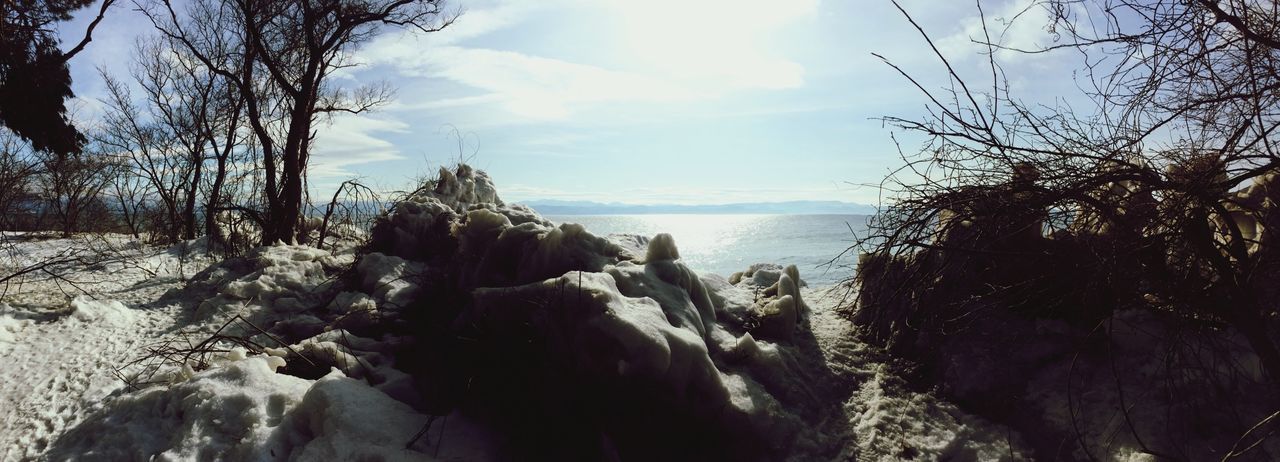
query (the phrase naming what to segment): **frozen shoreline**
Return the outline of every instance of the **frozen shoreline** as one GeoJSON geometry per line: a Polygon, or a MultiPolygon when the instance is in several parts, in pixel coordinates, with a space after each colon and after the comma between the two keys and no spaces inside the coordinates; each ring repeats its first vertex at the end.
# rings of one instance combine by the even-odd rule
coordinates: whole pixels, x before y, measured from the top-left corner
{"type": "MultiPolygon", "coordinates": [[[[856,456],[865,460],[896,460],[904,441],[925,458],[967,453],[997,457],[1011,452],[1009,433],[930,396],[907,391],[882,363],[885,356],[849,336],[850,325],[833,310],[840,299],[830,286],[796,287],[803,276],[795,268],[761,267],[731,283],[727,277],[695,274],[681,263],[676,243],[663,235],[619,246],[574,225],[552,226],[528,209],[503,207],[490,186],[468,170],[442,175],[443,193],[398,205],[388,222],[395,232],[374,230],[382,250],[358,255],[349,248],[333,253],[300,246],[261,247],[248,259],[183,266],[176,252],[133,246],[157,275],[106,286],[93,303],[53,311],[68,314],[8,331],[20,347],[0,360],[25,364],[23,375],[3,377],[5,394],[24,401],[6,407],[5,422],[28,421],[33,410],[49,416],[0,435],[5,454],[15,456],[148,458],[158,454],[181,460],[228,453],[240,458],[346,459],[364,456],[425,460],[500,460],[525,451],[597,451],[589,446],[530,447],[498,422],[519,418],[473,405],[449,407],[448,427],[434,427],[406,449],[405,443],[433,417],[425,412],[438,397],[421,391],[477,372],[505,383],[507,374],[544,374],[524,364],[569,361],[594,376],[595,387],[548,369],[557,385],[520,391],[500,385],[482,400],[577,402],[606,413],[564,420],[582,412],[552,407],[530,423],[583,429],[614,428],[610,452],[691,457],[704,451],[736,450],[727,441],[750,441],[760,451],[741,453],[750,457],[799,460],[856,456]],[[445,367],[409,368],[399,360],[408,351],[432,351],[416,344],[440,339],[386,335],[421,308],[441,257],[461,261],[460,293],[472,298],[458,318],[505,334],[479,338],[494,345],[498,357],[476,356],[480,364],[506,361],[511,353],[528,356],[505,366],[468,372],[445,367]],[[138,390],[128,389],[113,371],[163,341],[193,342],[227,327],[254,345],[267,345],[258,354],[232,344],[179,361],[139,362],[120,371],[138,390]],[[563,350],[519,352],[505,345],[515,333],[569,346],[563,350]],[[671,428],[636,426],[617,415],[667,419],[671,428]],[[48,393],[26,397],[16,390],[50,384],[48,393]],[[349,267],[356,285],[337,284],[334,276],[349,267]],[[671,435],[709,435],[664,447],[671,435]],[[449,235],[459,240],[455,251],[435,244],[449,235]],[[249,321],[274,333],[272,338],[248,328],[249,321]],[[84,354],[62,346],[75,344],[90,348],[84,354]],[[550,298],[557,303],[530,305],[526,301],[550,298]],[[273,338],[295,339],[286,347],[273,338]],[[453,221],[439,228],[441,216],[453,221]]],[[[56,288],[28,288],[26,298],[56,301],[56,288]]],[[[99,280],[118,279],[119,269],[108,266],[88,271],[99,280]]]]}
{"type": "MultiPolygon", "coordinates": [[[[106,309],[100,313],[79,310],[46,322],[28,324],[12,333],[22,348],[0,354],[0,360],[17,363],[21,374],[6,374],[1,385],[5,396],[20,400],[5,406],[5,432],[0,433],[0,454],[9,459],[54,455],[70,457],[88,452],[123,457],[165,452],[180,459],[197,456],[220,446],[229,425],[266,430],[269,420],[258,420],[253,415],[269,416],[267,409],[283,398],[298,413],[311,408],[312,395],[324,388],[342,403],[343,395],[352,399],[369,394],[405,397],[393,387],[373,387],[341,375],[319,381],[299,379],[274,372],[271,363],[232,354],[218,367],[158,388],[129,393],[110,369],[132,359],[142,346],[158,341],[179,329],[197,329],[210,323],[187,324],[185,314],[197,309],[198,299],[177,299],[155,309],[162,294],[181,285],[172,282],[129,291],[127,281],[116,281],[123,285],[109,292],[120,299],[102,298],[92,306],[106,309]],[[214,418],[234,399],[250,398],[260,410],[229,420],[176,440],[172,431],[191,432],[191,423],[214,418]],[[178,414],[153,414],[159,399],[172,400],[199,395],[211,405],[184,406],[178,414]],[[116,313],[106,307],[125,299],[128,312],[116,313]],[[135,430],[122,434],[110,428],[125,421],[135,430]],[[19,389],[49,390],[40,394],[20,393],[19,389]]],[[[824,360],[838,378],[853,387],[828,398],[841,405],[840,418],[826,420],[824,427],[807,429],[837,439],[848,439],[839,452],[871,460],[893,460],[898,455],[876,449],[903,438],[917,438],[922,454],[941,454],[962,440],[964,445],[995,444],[993,437],[981,444],[982,436],[971,429],[978,420],[954,419],[959,410],[933,398],[908,392],[877,363],[878,353],[849,336],[849,323],[834,312],[840,297],[835,285],[804,287],[799,291],[811,308],[810,326],[824,360]],[[924,429],[930,432],[951,428],[951,437],[942,439],[922,433],[912,437],[913,421],[935,422],[924,429]]],[[[385,426],[382,415],[402,415],[399,427],[418,428],[430,419],[407,405],[371,395],[358,401],[376,400],[378,413],[360,418],[356,407],[315,417],[323,419],[345,419],[325,441],[329,457],[353,449],[348,439],[360,428],[372,425],[391,430],[371,438],[391,444],[400,442],[406,429],[385,426]]],[[[495,460],[493,433],[463,416],[454,416],[445,436],[432,431],[428,437],[447,441],[440,458],[495,460]]],[[[292,447],[279,442],[305,422],[289,423],[286,417],[261,436],[264,445],[240,447],[235,452],[249,458],[292,447]]],[[[417,450],[434,455],[432,446],[418,443],[417,450]]],[[[279,261],[297,261],[298,253],[279,261]]]]}

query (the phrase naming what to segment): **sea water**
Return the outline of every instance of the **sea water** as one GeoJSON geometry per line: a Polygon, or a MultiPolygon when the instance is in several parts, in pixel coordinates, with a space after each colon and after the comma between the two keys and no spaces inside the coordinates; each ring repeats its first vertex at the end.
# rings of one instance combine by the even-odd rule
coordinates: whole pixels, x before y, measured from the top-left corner
{"type": "Polygon", "coordinates": [[[828,285],[852,276],[857,252],[846,251],[865,228],[867,216],[859,215],[564,215],[547,217],[555,223],[580,223],[590,232],[600,236],[616,233],[634,234],[650,237],[663,232],[671,234],[675,240],[683,262],[695,271],[715,273],[726,276],[746,269],[754,263],[796,264],[803,279],[811,284],[828,285]]]}

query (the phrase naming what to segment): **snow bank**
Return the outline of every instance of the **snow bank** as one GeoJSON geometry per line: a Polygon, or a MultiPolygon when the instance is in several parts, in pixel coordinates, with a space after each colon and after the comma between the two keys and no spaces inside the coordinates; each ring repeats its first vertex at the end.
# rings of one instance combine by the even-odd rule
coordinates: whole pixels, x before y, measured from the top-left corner
{"type": "Polygon", "coordinates": [[[420,429],[425,426],[430,417],[416,412],[408,406],[361,382],[347,378],[337,371],[316,381],[306,393],[301,403],[289,417],[289,424],[302,441],[288,454],[297,460],[466,460],[496,460],[494,437],[462,416],[451,416],[453,429],[444,426],[444,434],[436,432],[416,441],[411,450],[405,447],[420,429]]]}
{"type": "Polygon", "coordinates": [[[31,321],[18,316],[7,303],[0,302],[0,353],[4,353],[8,350],[9,346],[17,342],[18,334],[31,323],[31,321]]]}
{"type": "Polygon", "coordinates": [[[195,276],[193,284],[201,286],[213,286],[217,296],[201,301],[194,317],[207,323],[206,327],[220,325],[219,321],[238,315],[263,320],[284,318],[326,304],[321,295],[331,287],[331,273],[349,264],[351,255],[334,255],[327,251],[306,246],[278,244],[254,249],[246,260],[228,260],[195,276]]]}
{"type": "Polygon", "coordinates": [[[258,248],[254,255],[257,271],[247,278],[231,282],[223,288],[222,293],[242,299],[274,300],[279,297],[306,291],[323,282],[326,276],[320,259],[331,256],[328,252],[307,246],[291,245],[277,245],[258,248]]]}
{"type": "Polygon", "coordinates": [[[118,301],[110,300],[95,299],[87,295],[80,295],[71,301],[72,310],[71,317],[79,321],[89,323],[97,323],[114,327],[127,327],[135,323],[136,315],[133,310],[118,301]]]}
{"type": "MultiPolygon", "coordinates": [[[[429,418],[377,390],[334,371],[314,382],[274,372],[285,363],[282,359],[268,356],[247,358],[197,374],[183,382],[167,387],[153,388],[116,397],[55,443],[49,458],[65,460],[433,460],[424,451],[435,451],[423,440],[406,450],[406,445],[429,418]]],[[[456,424],[452,433],[437,436],[449,444],[439,448],[439,460],[491,460],[495,457],[484,452],[491,444],[481,429],[464,421],[456,424]]]]}
{"type": "Polygon", "coordinates": [[[268,454],[287,455],[291,444],[286,414],[297,406],[309,385],[308,381],[274,372],[285,361],[271,357],[254,357],[197,374],[185,382],[117,397],[57,441],[50,455],[55,459],[146,460],[186,460],[224,458],[246,460],[262,458],[268,454]]]}
{"type": "Polygon", "coordinates": [[[415,299],[418,291],[418,287],[415,281],[423,276],[425,268],[421,263],[407,261],[399,257],[385,255],[374,251],[362,257],[357,267],[358,272],[362,276],[361,289],[394,307],[403,307],[415,299]]]}
{"type": "Polygon", "coordinates": [[[1028,460],[1030,454],[1017,434],[1005,428],[966,414],[952,404],[940,401],[928,395],[907,391],[899,379],[894,379],[882,369],[845,404],[855,416],[851,430],[858,435],[858,459],[873,461],[932,460],[1009,461],[1028,460]]]}

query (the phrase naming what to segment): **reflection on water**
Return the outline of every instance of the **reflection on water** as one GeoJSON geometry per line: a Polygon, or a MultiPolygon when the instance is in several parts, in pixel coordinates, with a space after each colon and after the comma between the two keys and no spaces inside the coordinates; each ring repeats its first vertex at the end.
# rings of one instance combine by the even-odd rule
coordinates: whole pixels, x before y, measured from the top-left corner
{"type": "Polygon", "coordinates": [[[583,224],[593,234],[603,236],[613,233],[628,233],[651,237],[661,231],[673,235],[684,263],[699,272],[711,272],[727,276],[733,272],[743,270],[753,263],[762,262],[797,265],[804,280],[818,284],[829,284],[849,276],[857,256],[845,255],[828,265],[854,241],[851,229],[860,232],[865,226],[867,216],[855,215],[602,215],[598,216],[548,216],[555,223],[571,222],[583,224]]]}

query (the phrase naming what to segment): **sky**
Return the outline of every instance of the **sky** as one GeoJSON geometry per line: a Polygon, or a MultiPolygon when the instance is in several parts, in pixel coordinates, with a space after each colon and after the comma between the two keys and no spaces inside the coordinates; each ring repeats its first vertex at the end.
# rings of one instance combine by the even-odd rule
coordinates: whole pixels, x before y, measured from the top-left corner
{"type": "MultiPolygon", "coordinates": [[[[453,0],[450,6],[463,12],[455,23],[437,33],[390,29],[353,51],[358,66],[333,77],[346,88],[385,81],[397,89],[395,99],[372,114],[339,117],[319,130],[309,171],[312,191],[324,198],[343,180],[354,177],[385,190],[405,189],[418,177],[461,159],[489,173],[508,202],[549,199],[628,203],[706,204],[803,200],[836,200],[874,205],[881,200],[876,184],[901,162],[892,134],[910,154],[923,142],[914,134],[895,132],[878,119],[884,116],[919,117],[926,113],[926,98],[898,73],[871,54],[877,52],[937,89],[944,69],[915,29],[889,0],[453,0]]],[[[151,27],[129,2],[120,2],[107,16],[88,48],[71,62],[80,118],[93,118],[105,93],[97,68],[123,78],[128,75],[134,41],[151,27]]],[[[902,0],[901,5],[926,30],[962,74],[979,81],[990,76],[979,47],[970,42],[983,32],[974,3],[931,0],[902,0]]],[[[1051,102],[1077,90],[1071,71],[1080,64],[1067,56],[997,53],[1015,94],[1027,101],[1051,102]]],[[[1052,43],[1044,13],[1027,0],[983,1],[988,26],[1002,43],[1025,48],[1052,43]],[[1011,28],[1003,24],[1021,14],[1011,28]]],[[[96,5],[63,26],[64,47],[78,40],[96,5]]]]}

